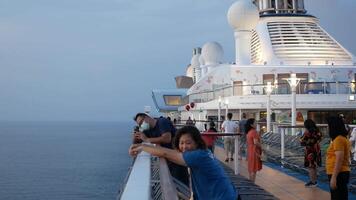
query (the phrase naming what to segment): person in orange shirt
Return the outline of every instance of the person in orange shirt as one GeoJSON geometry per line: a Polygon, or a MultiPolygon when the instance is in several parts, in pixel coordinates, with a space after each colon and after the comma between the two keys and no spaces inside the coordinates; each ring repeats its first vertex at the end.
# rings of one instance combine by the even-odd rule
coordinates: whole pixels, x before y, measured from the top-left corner
{"type": "Polygon", "coordinates": [[[326,154],[326,171],[330,184],[331,199],[334,200],[340,200],[338,199],[347,200],[348,198],[348,189],[347,185],[349,181],[350,173],[350,150],[351,148],[349,140],[347,138],[348,133],[342,120],[340,117],[331,117],[327,120],[328,122],[329,134],[331,141],[326,154]]]}
{"type": "Polygon", "coordinates": [[[249,178],[252,182],[255,182],[256,176],[257,171],[260,171],[262,168],[261,153],[262,153],[261,140],[260,135],[257,133],[256,128],[256,124],[255,119],[251,118],[249,119],[248,119],[245,125],[245,130],[247,133],[247,147],[248,145],[247,151],[247,155],[249,178]]]}

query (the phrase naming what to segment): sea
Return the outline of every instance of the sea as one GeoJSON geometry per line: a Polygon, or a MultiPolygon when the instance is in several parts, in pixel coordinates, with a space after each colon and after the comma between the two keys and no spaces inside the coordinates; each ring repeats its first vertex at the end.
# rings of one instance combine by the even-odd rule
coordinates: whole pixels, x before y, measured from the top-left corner
{"type": "Polygon", "coordinates": [[[102,200],[116,199],[119,189],[122,187],[132,160],[128,155],[128,149],[131,142],[130,134],[134,124],[130,122],[0,122],[0,200],[102,200]]]}

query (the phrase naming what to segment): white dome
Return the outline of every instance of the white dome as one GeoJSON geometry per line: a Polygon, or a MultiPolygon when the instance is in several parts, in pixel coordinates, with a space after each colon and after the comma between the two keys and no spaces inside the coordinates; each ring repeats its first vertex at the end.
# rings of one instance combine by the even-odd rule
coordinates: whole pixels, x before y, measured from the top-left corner
{"type": "Polygon", "coordinates": [[[191,77],[193,77],[193,66],[192,65],[188,65],[187,69],[186,70],[186,76],[191,77]]]}
{"type": "Polygon", "coordinates": [[[201,65],[200,64],[199,60],[200,54],[195,54],[197,55],[193,55],[191,61],[191,65],[194,67],[201,65]]]}
{"type": "Polygon", "coordinates": [[[258,22],[259,18],[259,13],[257,7],[253,4],[251,0],[238,0],[238,1],[231,5],[231,6],[228,11],[227,18],[228,18],[228,22],[232,28],[239,30],[251,30],[255,28],[258,22]]]}
{"type": "Polygon", "coordinates": [[[215,64],[219,64],[222,62],[223,56],[223,49],[221,45],[219,43],[215,42],[209,42],[205,44],[204,44],[202,48],[202,52],[201,56],[204,61],[205,66],[206,65],[215,64]]]}

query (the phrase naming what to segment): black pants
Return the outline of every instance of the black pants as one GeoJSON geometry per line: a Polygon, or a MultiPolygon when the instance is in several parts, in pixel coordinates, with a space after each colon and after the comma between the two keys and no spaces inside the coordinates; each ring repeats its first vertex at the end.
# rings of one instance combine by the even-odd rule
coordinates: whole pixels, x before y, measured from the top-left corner
{"type": "MultiPolygon", "coordinates": [[[[340,172],[337,177],[337,188],[334,190],[333,191],[330,187],[331,197],[331,199],[334,200],[347,200],[348,198],[348,189],[347,185],[349,182],[349,180],[350,172],[346,171],[347,172],[340,172]]],[[[328,175],[329,183],[331,179],[331,175],[328,175]]]]}
{"type": "Polygon", "coordinates": [[[177,179],[183,183],[187,186],[189,187],[189,176],[187,167],[179,165],[169,161],[167,161],[168,166],[171,174],[173,177],[177,179]]]}

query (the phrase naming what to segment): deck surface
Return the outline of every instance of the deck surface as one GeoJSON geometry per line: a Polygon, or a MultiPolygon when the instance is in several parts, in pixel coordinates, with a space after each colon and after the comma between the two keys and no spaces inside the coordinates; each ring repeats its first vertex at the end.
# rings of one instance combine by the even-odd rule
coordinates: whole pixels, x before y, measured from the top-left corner
{"type": "MultiPolygon", "coordinates": [[[[307,188],[303,185],[306,184],[294,177],[288,175],[280,171],[274,169],[263,164],[263,169],[257,173],[256,180],[256,184],[272,194],[279,199],[296,200],[321,200],[330,199],[330,193],[321,189],[317,187],[311,188],[307,188]]],[[[244,157],[240,162],[240,174],[248,179],[247,163],[244,157]]],[[[225,159],[223,149],[217,146],[215,148],[215,155],[222,163],[225,159]]],[[[231,162],[224,162],[226,164],[233,169],[235,163],[231,162]]]]}

